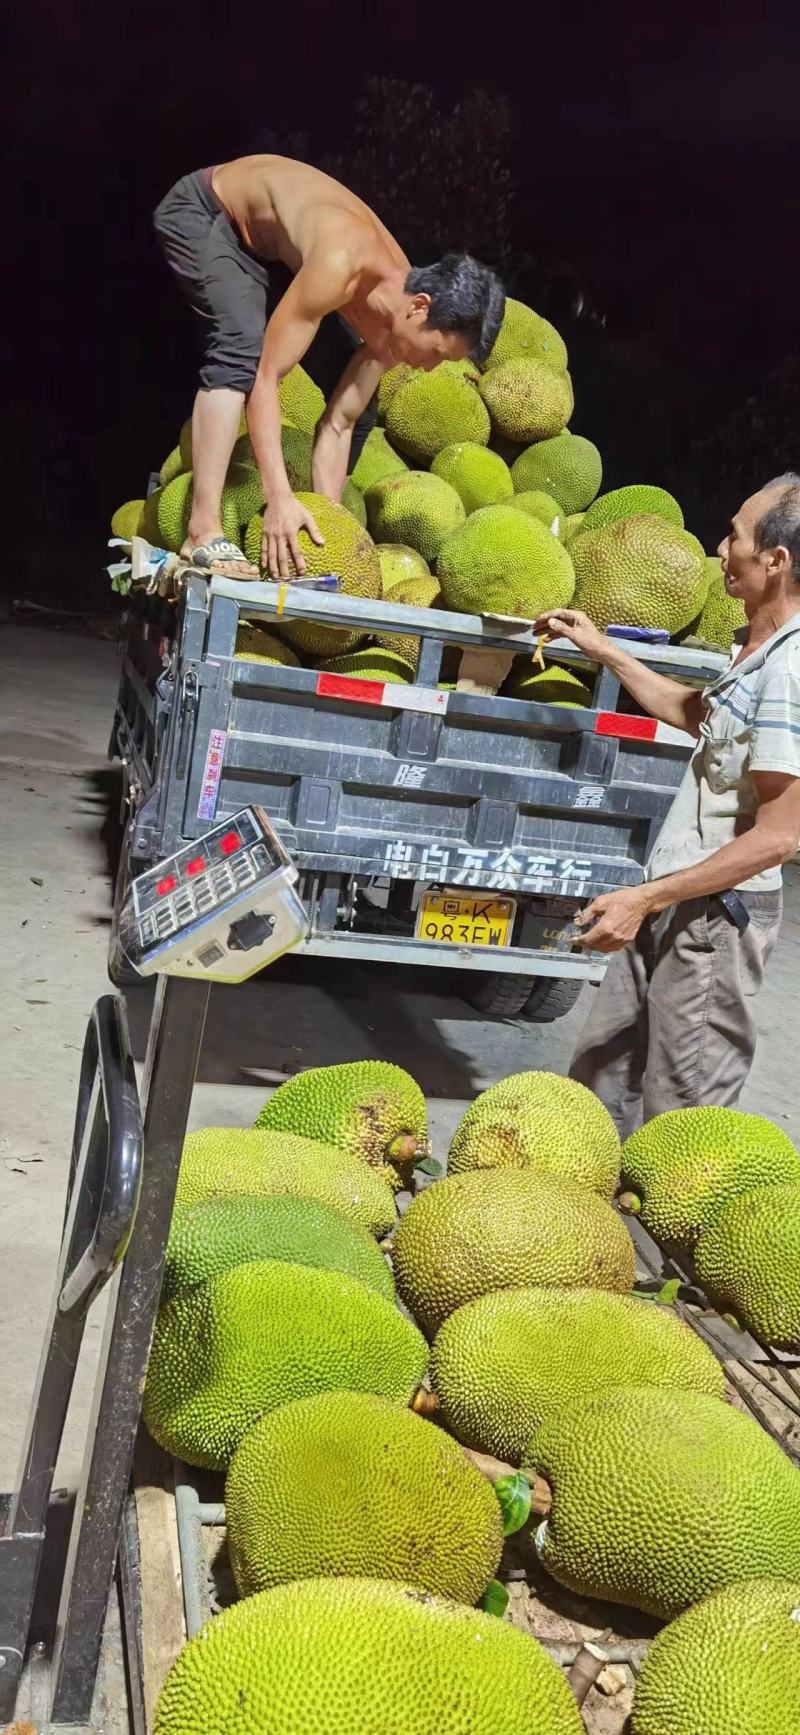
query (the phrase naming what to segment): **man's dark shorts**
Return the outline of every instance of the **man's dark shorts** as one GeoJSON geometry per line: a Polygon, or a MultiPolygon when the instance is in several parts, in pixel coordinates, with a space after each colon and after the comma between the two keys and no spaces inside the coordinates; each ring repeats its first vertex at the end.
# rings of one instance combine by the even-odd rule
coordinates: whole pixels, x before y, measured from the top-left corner
{"type": "MultiPolygon", "coordinates": [[[[154,224],[159,245],[185,296],[202,324],[203,363],[199,374],[202,387],[207,390],[224,387],[250,394],[258,368],[267,320],[292,278],[281,263],[266,265],[249,252],[212,191],[210,171],[199,171],[180,179],[156,208],[154,224]]],[[[337,313],[325,316],[302,364],[328,400],[358,345],[358,339],[337,313]]],[[[353,469],[368,433],[375,424],[377,400],[375,396],[359,418],[353,432],[348,470],[353,469]]]]}

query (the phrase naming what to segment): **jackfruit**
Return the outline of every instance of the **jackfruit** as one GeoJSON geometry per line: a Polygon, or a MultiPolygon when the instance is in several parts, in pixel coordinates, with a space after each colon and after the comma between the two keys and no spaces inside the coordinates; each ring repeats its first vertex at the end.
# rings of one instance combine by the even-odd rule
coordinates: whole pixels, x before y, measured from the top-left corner
{"type": "Polygon", "coordinates": [[[454,1310],[491,1291],[526,1286],[590,1287],[629,1292],[635,1277],[634,1246],[622,1220],[609,1203],[575,1183],[559,1178],[497,1168],[448,1177],[425,1189],[414,1198],[395,1230],[392,1253],[395,1278],[400,1295],[426,1332],[433,1335],[454,1310]]]}
{"type": "Polygon", "coordinates": [[[398,585],[403,584],[412,579],[430,577],[430,570],[426,561],[415,549],[405,545],[381,542],[377,546],[383,589],[383,594],[386,598],[398,585]]]}
{"type": "Polygon", "coordinates": [[[564,513],[574,514],[587,508],[598,493],[602,480],[602,461],[597,447],[587,438],[564,431],[555,436],[535,443],[520,454],[512,468],[512,478],[515,489],[522,492],[532,489],[543,489],[557,499],[564,513]]]}
{"type": "Polygon", "coordinates": [[[638,1386],[586,1398],[544,1422],[534,1435],[525,1461],[550,1483],[553,1503],[550,1515],[536,1533],[537,1552],[548,1573],[577,1594],[626,1604],[667,1620],[719,1587],[755,1576],[800,1576],[800,1474],[770,1436],[749,1416],[711,1396],[696,1392],[669,1392],[638,1386]]]}
{"type": "MultiPolygon", "coordinates": [[[[313,577],[332,572],[338,574],[342,591],[349,595],[376,599],[381,593],[380,569],[375,547],[369,535],[345,507],[318,494],[299,492],[296,497],[313,515],[324,541],[322,547],[314,544],[305,530],[299,531],[298,540],[305,560],[307,575],[313,577]]],[[[364,637],[364,632],[326,626],[321,622],[292,620],[284,618],[281,629],[283,636],[304,655],[315,658],[344,654],[356,647],[364,637]]],[[[262,514],[257,514],[247,525],[244,546],[248,558],[261,566],[262,514]]]]}
{"type": "Polygon", "coordinates": [[[417,368],[410,364],[402,363],[388,370],[382,375],[378,388],[378,397],[377,414],[379,423],[385,423],[387,412],[393,397],[400,387],[412,379],[420,376],[423,370],[417,368]]]}
{"type": "Polygon", "coordinates": [[[406,476],[386,479],[369,490],[366,499],[369,528],[377,543],[386,542],[411,546],[429,562],[434,561],[445,543],[466,519],[464,507],[459,495],[449,483],[429,473],[410,471],[406,476]]]}
{"type": "Polygon", "coordinates": [[[450,1437],[400,1404],[366,1393],[328,1391],[287,1404],[254,1424],[238,1447],[228,1473],[225,1492],[227,1533],[232,1569],[242,1597],[288,1581],[329,1576],[392,1579],[465,1603],[476,1603],[498,1568],[503,1540],[500,1505],[491,1485],[450,1437]]]}
{"type": "Polygon", "coordinates": [[[781,1185],[762,1185],[752,1192],[742,1192],[717,1212],[699,1237],[694,1256],[699,1281],[716,1307],[735,1316],[740,1325],[762,1341],[787,1351],[800,1349],[800,1181],[781,1185]]]}
{"type": "Polygon", "coordinates": [[[394,1222],[396,1204],[389,1184],[361,1161],[320,1142],[286,1133],[247,1129],[211,1127],[189,1134],[184,1142],[176,1195],[177,1203],[192,1204],[208,1199],[246,1194],[258,1196],[296,1193],[326,1202],[374,1235],[384,1235],[394,1222]]]}
{"type": "Polygon", "coordinates": [[[240,1602],[211,1620],[179,1655],[162,1690],[155,1717],[154,1735],[222,1735],[344,1735],[499,1735],[585,1735],[579,1710],[560,1670],[534,1638],[491,1615],[387,1581],[319,1579],[285,1585],[240,1602]]]}
{"type": "Polygon", "coordinates": [[[483,445],[463,440],[446,446],[432,459],[431,472],[443,479],[456,489],[468,515],[478,508],[508,500],[513,494],[513,485],[508,467],[500,456],[483,445]]]}
{"type": "Polygon", "coordinates": [[[170,1229],[161,1299],[163,1304],[176,1294],[240,1264],[266,1259],[343,1271],[389,1299],[394,1297],[394,1283],[387,1261],[372,1236],[330,1205],[309,1197],[287,1194],[261,1197],[244,1195],[210,1199],[193,1205],[176,1205],[170,1229]]]}
{"type": "Polygon", "coordinates": [[[281,380],[278,387],[278,398],[282,414],[286,420],[307,433],[313,433],[325,407],[325,400],[321,391],[298,363],[281,380]]]}
{"type": "Polygon", "coordinates": [[[486,364],[487,369],[495,367],[509,360],[522,356],[546,362],[552,367],[562,372],[567,369],[568,359],[566,346],[560,334],[551,323],[528,306],[513,298],[507,298],[501,327],[486,364]]]}
{"type": "Polygon", "coordinates": [[[379,1060],[365,1060],[304,1070],[280,1085],[267,1100],[256,1119],[255,1127],[316,1138],[380,1170],[385,1163],[409,1163],[430,1152],[425,1097],[413,1078],[401,1067],[379,1060]]]}
{"type": "Polygon", "coordinates": [[[146,501],[142,498],[129,501],[120,506],[113,514],[110,526],[112,535],[129,540],[135,536],[144,533],[141,528],[146,501]]]}
{"type": "Polygon", "coordinates": [[[264,487],[258,470],[251,464],[231,464],[228,471],[222,498],[223,512],[227,509],[235,512],[237,527],[237,541],[239,528],[248,522],[255,513],[261,511],[264,505],[264,487]]]}
{"type": "Polygon", "coordinates": [[[756,1187],[786,1183],[800,1184],[800,1156],[786,1133],[765,1118],[721,1106],[675,1109],[656,1116],[626,1140],[622,1148],[621,1164],[626,1203],[640,1211],[643,1224],[656,1239],[688,1250],[731,1199],[756,1187]]]}
{"type": "Polygon", "coordinates": [[[341,503],[356,519],[363,529],[367,529],[367,521],[366,506],[363,495],[359,488],[353,482],[349,476],[342,492],[341,503]]]}
{"type": "Polygon", "coordinates": [[[291,649],[274,634],[259,626],[244,622],[238,627],[236,643],[236,660],[245,660],[294,667],[300,666],[299,659],[291,649]]]}
{"type": "Polygon", "coordinates": [[[298,1397],[336,1389],[371,1392],[409,1404],[427,1367],[427,1348],[420,1333],[389,1300],[343,1272],[266,1260],[239,1265],[174,1297],[158,1313],[143,1400],[143,1420],[160,1446],[199,1468],[225,1469],[246,1430],[261,1416],[298,1397]]]}
{"type": "MultiPolygon", "coordinates": [[[[438,579],[432,576],[400,581],[393,589],[390,599],[392,603],[417,609],[430,607],[439,599],[441,592],[438,579]]],[[[416,673],[418,663],[421,638],[396,631],[375,634],[375,644],[380,645],[411,664],[416,673]]]]}
{"type": "MultiPolygon", "coordinates": [[[[281,442],[283,459],[290,487],[293,492],[310,491],[313,485],[312,478],[313,435],[304,430],[291,425],[283,425],[281,431],[281,442]]],[[[261,502],[254,510],[259,510],[264,504],[263,492],[261,502]]]]}
{"type": "Polygon", "coordinates": [[[437,562],[444,608],[467,613],[494,612],[534,619],[545,609],[565,607],[571,601],[574,588],[574,572],[570,556],[555,536],[539,521],[507,504],[479,509],[444,544],[437,562]]]}
{"type": "Polygon", "coordinates": [[[597,530],[588,528],[588,512],[580,533],[569,545],[576,578],[574,607],[585,612],[602,630],[612,623],[666,629],[672,636],[696,618],[706,593],[705,561],[698,553],[694,538],[659,515],[645,515],[616,520],[597,530]]]}
{"type": "Polygon", "coordinates": [[[566,516],[561,520],[560,531],[561,539],[568,548],[574,539],[581,531],[585,517],[585,512],[578,512],[566,516]]]}
{"type": "Polygon", "coordinates": [[[713,1592],[656,1635],[638,1674],[630,1735],[677,1735],[684,1731],[702,1735],[796,1735],[800,1702],[800,1579],[751,1578],[713,1592]]]}
{"type": "Polygon", "coordinates": [[[159,482],[161,487],[165,486],[184,470],[184,462],[180,446],[176,446],[168,455],[161,467],[159,475],[159,482]]]}
{"type": "MultiPolygon", "coordinates": [[[[189,523],[191,511],[193,476],[191,472],[183,472],[158,492],[157,509],[158,545],[174,552],[180,552],[188,537],[189,523]]],[[[230,495],[223,491],[221,511],[223,535],[238,543],[240,524],[238,507],[230,495]]]]}
{"type": "Polygon", "coordinates": [[[489,415],[476,385],[462,373],[441,366],[401,385],[390,401],[386,415],[386,431],[391,442],[416,463],[428,464],[443,447],[458,441],[475,442],[482,446],[487,445],[490,429],[489,415]]]}
{"type": "Polygon", "coordinates": [[[431,1378],[447,1426],[464,1444],[518,1463],[538,1425],[579,1398],[634,1383],[666,1389],[692,1390],[723,1398],[726,1378],[713,1352],[675,1313],[638,1297],[586,1288],[519,1287],[486,1294],[455,1311],[443,1324],[432,1347],[431,1378]]]}
{"type": "Polygon", "coordinates": [[[319,664],[320,669],[333,673],[387,684],[412,684],[415,673],[414,663],[407,658],[376,644],[367,646],[345,655],[327,659],[319,664]]]}
{"type": "Polygon", "coordinates": [[[562,515],[560,506],[553,496],[539,490],[527,490],[514,495],[509,504],[518,510],[527,513],[541,522],[555,535],[559,535],[562,515]]]}
{"type": "Polygon", "coordinates": [[[585,532],[602,528],[608,524],[632,517],[644,515],[660,517],[679,528],[684,526],[683,513],[677,501],[665,489],[650,485],[635,485],[618,488],[600,496],[588,507],[584,527],[585,532]]]}
{"type": "Polygon", "coordinates": [[[618,1181],[621,1148],[617,1130],[606,1108],[592,1092],[577,1082],[553,1073],[534,1071],[510,1075],[479,1095],[469,1107],[455,1132],[448,1156],[448,1173],[455,1174],[478,1168],[511,1167],[573,1180],[611,1200],[618,1181]]]}
{"type": "Polygon", "coordinates": [[[389,476],[403,474],[409,469],[403,458],[393,449],[382,430],[376,427],[371,430],[367,437],[352,474],[355,485],[364,493],[371,486],[389,476]]]}
{"type": "Polygon", "coordinates": [[[574,398],[569,374],[557,372],[545,362],[520,357],[493,367],[483,375],[479,390],[489,415],[493,431],[502,437],[523,444],[555,436],[564,429],[574,410],[574,398]]]}
{"type": "Polygon", "coordinates": [[[513,667],[510,675],[503,689],[504,694],[514,698],[567,707],[588,707],[592,705],[593,697],[591,689],[570,670],[551,663],[542,671],[530,658],[519,658],[517,667],[513,667]]]}
{"type": "Polygon", "coordinates": [[[698,619],[692,630],[693,636],[725,651],[732,649],[735,634],[746,625],[747,618],[742,598],[729,594],[726,589],[720,562],[707,559],[706,566],[714,569],[704,603],[698,619]]]}

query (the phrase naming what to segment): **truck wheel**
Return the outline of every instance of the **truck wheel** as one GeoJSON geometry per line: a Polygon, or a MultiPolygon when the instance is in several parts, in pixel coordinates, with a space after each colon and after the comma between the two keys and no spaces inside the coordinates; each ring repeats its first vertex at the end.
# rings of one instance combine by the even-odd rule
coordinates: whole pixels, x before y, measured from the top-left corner
{"type": "Polygon", "coordinates": [[[536,978],[521,1014],[523,1020],[541,1023],[552,1022],[568,1013],[576,1003],[583,985],[582,978],[558,978],[547,976],[536,978]]]}
{"type": "Polygon", "coordinates": [[[488,1018],[502,1020],[517,1018],[528,1000],[536,979],[525,975],[488,972],[476,972],[471,979],[465,996],[469,1004],[488,1018]]]}
{"type": "Polygon", "coordinates": [[[113,986],[120,989],[141,985],[144,979],[131,965],[121,946],[118,930],[119,919],[129,884],[130,868],[127,834],[123,833],[115,883],[107,964],[107,973],[113,986]]]}

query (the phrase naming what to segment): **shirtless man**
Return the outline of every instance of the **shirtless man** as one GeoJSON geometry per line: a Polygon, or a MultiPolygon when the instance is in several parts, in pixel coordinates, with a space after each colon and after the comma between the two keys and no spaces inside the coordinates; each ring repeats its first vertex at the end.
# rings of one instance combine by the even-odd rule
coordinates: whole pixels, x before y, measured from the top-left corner
{"type": "Polygon", "coordinates": [[[504,290],[494,273],[465,254],[449,254],[439,264],[412,269],[401,248],[372,211],[345,187],[311,166],[277,155],[255,155],[195,173],[180,180],[156,209],[155,228],[163,253],[204,328],[204,358],[192,420],[193,498],[185,556],[208,571],[241,578],[259,576],[238,547],[223,537],[220,512],[222,489],[245,402],[249,433],[267,499],[261,560],[274,579],[306,571],[297,536],[302,528],[319,547],[324,542],[312,515],[291,492],[282,453],[278,383],[301,359],[326,393],[327,407],[316,429],[313,456],[313,490],[337,501],[375,417],[375,396],[381,372],[403,361],[429,370],[445,359],[486,358],[497,334],[504,311],[504,290]]]}

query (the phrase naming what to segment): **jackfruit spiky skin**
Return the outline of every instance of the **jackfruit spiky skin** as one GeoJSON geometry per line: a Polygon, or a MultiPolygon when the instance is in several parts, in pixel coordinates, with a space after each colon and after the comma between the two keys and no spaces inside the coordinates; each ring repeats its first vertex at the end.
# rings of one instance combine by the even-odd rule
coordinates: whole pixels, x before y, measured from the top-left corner
{"type": "Polygon", "coordinates": [[[383,424],[393,397],[400,387],[421,374],[422,370],[417,368],[410,364],[401,363],[388,370],[382,375],[378,389],[378,402],[377,409],[378,421],[383,424]]]}
{"type": "Polygon", "coordinates": [[[671,1311],[634,1296],[586,1288],[568,1289],[532,1287],[506,1289],[485,1295],[454,1312],[442,1325],[432,1349],[431,1376],[447,1427],[467,1445],[518,1463],[537,1427],[576,1399],[634,1383],[666,1389],[695,1390],[722,1399],[726,1381],[718,1360],[699,1337],[671,1311]]]}
{"type": "Polygon", "coordinates": [[[159,476],[160,486],[165,486],[184,470],[184,464],[180,446],[176,446],[168,455],[162,464],[159,476]]]}
{"type": "Polygon", "coordinates": [[[606,1108],[592,1092],[576,1081],[552,1073],[535,1071],[510,1075],[479,1095],[468,1109],[455,1132],[448,1156],[448,1174],[458,1174],[477,1168],[511,1167],[573,1180],[611,1200],[618,1182],[621,1148],[617,1130],[606,1108]]]}
{"type": "Polygon", "coordinates": [[[563,338],[551,323],[528,306],[512,298],[506,298],[504,317],[500,331],[486,363],[487,370],[520,356],[545,362],[559,371],[566,371],[568,364],[567,350],[563,338]]]}
{"type": "Polygon", "coordinates": [[[328,1576],[391,1579],[471,1605],[478,1601],[498,1568],[503,1540],[500,1507],[492,1486],[452,1439],[406,1407],[372,1395],[338,1390],[299,1400],[259,1420],[242,1440],[229,1468],[225,1493],[227,1533],[232,1568],[240,1594],[246,1597],[284,1582],[328,1576]]]}
{"type": "Polygon", "coordinates": [[[379,1170],[386,1162],[408,1162],[429,1151],[426,1102],[422,1092],[412,1077],[399,1066],[379,1060],[365,1060],[305,1070],[288,1080],[269,1096],[256,1120],[256,1127],[317,1138],[379,1170]]]}
{"type": "Polygon", "coordinates": [[[433,1735],[580,1735],[584,1735],[580,1713],[560,1670],[534,1638],[491,1615],[390,1582],[359,1579],[302,1580],[244,1600],[214,1617],[180,1654],[161,1690],[153,1735],[189,1735],[214,1729],[229,1735],[349,1735],[433,1735]]]}
{"type": "Polygon", "coordinates": [[[462,440],[446,446],[433,459],[431,471],[454,487],[462,500],[467,514],[481,507],[499,503],[512,497],[513,487],[510,471],[502,458],[484,445],[462,440]]]}
{"type": "Polygon", "coordinates": [[[489,415],[476,385],[461,372],[441,367],[425,372],[401,385],[392,397],[386,413],[386,431],[391,442],[415,463],[427,464],[445,447],[455,442],[469,441],[484,446],[488,443],[490,428],[489,415]]]}
{"type": "Polygon", "coordinates": [[[491,1291],[525,1286],[592,1287],[625,1292],[632,1287],[635,1271],[634,1247],[623,1222],[610,1204],[572,1181],[494,1168],[447,1178],[423,1190],[411,1203],[395,1230],[392,1257],[399,1294],[426,1331],[432,1336],[455,1310],[491,1291]]]}
{"type": "Polygon", "coordinates": [[[571,600],[575,581],[571,557],[559,541],[541,522],[507,504],[479,509],[446,541],[437,561],[444,608],[467,613],[495,612],[535,619],[544,609],[565,607],[571,600]]]}
{"type": "Polygon", "coordinates": [[[561,520],[560,531],[561,539],[568,548],[574,539],[581,531],[585,517],[585,512],[578,512],[566,516],[561,520]]]}
{"type": "Polygon", "coordinates": [[[532,489],[543,489],[557,499],[564,513],[574,514],[585,510],[596,497],[602,482],[602,463],[599,451],[593,443],[582,436],[571,434],[566,430],[556,436],[535,443],[522,452],[513,465],[512,478],[515,489],[522,492],[532,489]]]}
{"type": "Polygon", "coordinates": [[[686,627],[701,610],[707,584],[704,563],[692,536],[656,514],[617,519],[598,529],[588,528],[589,512],[578,536],[569,544],[576,577],[574,606],[587,614],[594,624],[603,629],[611,624],[664,628],[672,635],[686,627]]]}
{"type": "Polygon", "coordinates": [[[543,491],[532,489],[515,494],[509,503],[516,509],[526,513],[543,523],[555,535],[559,535],[562,515],[560,506],[553,496],[543,491]]]}
{"type": "Polygon", "coordinates": [[[341,498],[341,503],[352,515],[365,531],[367,526],[366,504],[362,493],[349,476],[345,483],[341,498]]]}
{"type": "Polygon", "coordinates": [[[364,493],[373,485],[389,476],[403,474],[409,469],[404,459],[393,449],[381,428],[373,428],[368,435],[352,474],[355,485],[364,493]]]}
{"type": "Polygon", "coordinates": [[[556,371],[545,362],[519,357],[490,368],[483,376],[480,383],[480,393],[489,415],[493,432],[502,438],[523,444],[555,436],[564,429],[574,410],[574,398],[569,374],[556,371]]]}
{"type": "Polygon", "coordinates": [[[325,407],[325,400],[321,391],[302,367],[298,364],[285,375],[278,385],[278,396],[282,414],[286,420],[309,434],[313,433],[325,407]]]}
{"type": "Polygon", "coordinates": [[[115,511],[111,519],[111,531],[113,536],[123,538],[127,540],[138,534],[143,534],[141,528],[145,506],[145,501],[143,497],[126,502],[115,511]]]}
{"type": "Polygon", "coordinates": [[[211,1128],[189,1134],[184,1142],[176,1196],[177,1203],[192,1204],[208,1199],[248,1194],[255,1196],[298,1194],[329,1203],[373,1235],[384,1235],[395,1221],[395,1205],[391,1188],[382,1176],[357,1159],[317,1141],[286,1133],[276,1133],[259,1129],[211,1128]]]}
{"type": "MultiPolygon", "coordinates": [[[[298,539],[306,565],[307,575],[311,577],[333,572],[339,575],[342,593],[374,599],[381,595],[380,568],[375,547],[370,536],[344,506],[320,495],[300,491],[296,497],[312,514],[324,541],[322,547],[314,544],[305,529],[299,532],[298,539]]],[[[365,635],[361,632],[328,627],[321,623],[310,621],[291,621],[286,618],[282,624],[282,635],[305,656],[316,658],[344,654],[358,645],[365,635]]],[[[261,566],[261,545],[264,517],[258,512],[247,525],[244,546],[248,559],[261,566]]],[[[291,558],[292,576],[296,576],[291,558]]]]}
{"type": "Polygon", "coordinates": [[[549,664],[543,671],[533,664],[530,658],[520,659],[521,667],[513,668],[504,689],[508,696],[540,703],[579,707],[589,707],[592,703],[592,693],[589,687],[570,670],[549,664]]]}
{"type": "Polygon", "coordinates": [[[736,1317],[740,1325],[762,1341],[791,1352],[800,1348],[800,1180],[791,1184],[759,1186],[755,1191],[741,1193],[720,1210],[698,1239],[694,1255],[698,1278],[715,1307],[736,1317]]]}
{"type": "Polygon", "coordinates": [[[388,596],[398,585],[405,584],[410,580],[430,577],[430,570],[426,560],[414,549],[407,545],[387,543],[379,543],[377,550],[380,565],[384,597],[388,596]]]}
{"type": "Polygon", "coordinates": [[[465,520],[466,516],[461,498],[453,487],[442,479],[425,472],[409,471],[405,476],[386,479],[369,490],[366,499],[369,528],[376,541],[412,546],[428,562],[434,561],[445,543],[465,520]]]}
{"type": "Polygon", "coordinates": [[[613,522],[640,515],[658,516],[679,528],[684,526],[683,513],[677,501],[665,489],[650,485],[634,485],[618,488],[600,496],[587,508],[584,531],[599,529],[613,522]]]}
{"type": "Polygon", "coordinates": [[[701,1233],[730,1200],[757,1187],[785,1183],[800,1185],[800,1156],[785,1132],[763,1117],[728,1108],[711,1106],[671,1110],[656,1116],[623,1143],[621,1159],[623,1185],[641,1201],[641,1221],[656,1239],[690,1251],[701,1233]]]}
{"type": "MultiPolygon", "coordinates": [[[[192,472],[182,472],[165,487],[158,491],[157,514],[159,545],[173,552],[180,552],[187,539],[191,512],[193,477],[192,472]]],[[[240,523],[238,504],[232,496],[224,489],[221,508],[222,528],[224,535],[234,542],[238,542],[240,523]]]]}
{"type": "Polygon", "coordinates": [[[293,667],[300,666],[299,659],[292,650],[275,635],[261,627],[245,622],[239,626],[236,643],[236,660],[246,660],[293,667]]]}
{"type": "MultiPolygon", "coordinates": [[[[290,425],[283,425],[281,432],[281,441],[283,458],[290,487],[293,492],[312,490],[312,470],[313,438],[312,434],[300,428],[290,425]]],[[[258,510],[264,505],[264,498],[262,493],[262,500],[254,510],[258,510]]]]}
{"type": "Polygon", "coordinates": [[[326,659],[317,666],[328,672],[390,684],[411,684],[415,674],[415,666],[409,654],[401,655],[381,645],[376,644],[366,646],[347,655],[326,659]]]}
{"type": "Polygon", "coordinates": [[[333,1207],[315,1199],[289,1194],[260,1197],[243,1195],[209,1200],[190,1206],[176,1205],[171,1223],[161,1298],[162,1304],[176,1294],[216,1276],[238,1264],[262,1260],[276,1260],[346,1272],[389,1299],[394,1297],[394,1282],[386,1260],[374,1238],[333,1207]]]}
{"type": "Polygon", "coordinates": [[[732,649],[735,633],[745,626],[747,617],[742,599],[728,594],[725,587],[720,561],[706,559],[706,570],[713,569],[705,601],[697,621],[692,630],[695,637],[726,651],[732,649]]]}
{"type": "Polygon", "coordinates": [[[421,1335],[392,1302],[343,1272],[266,1260],[239,1265],[180,1294],[159,1309],[143,1399],[143,1420],[157,1443],[193,1466],[224,1470],[245,1433],[259,1417],[296,1398],[327,1390],[368,1391],[408,1405],[425,1372],[428,1350],[421,1335]]]}
{"type": "Polygon", "coordinates": [[[800,1697],[800,1579],[761,1578],[745,1580],[713,1592],[655,1636],[638,1674],[630,1735],[675,1735],[691,1730],[694,1735],[796,1735],[800,1697]]]}
{"type": "MultiPolygon", "coordinates": [[[[391,594],[391,602],[415,608],[430,608],[442,594],[437,577],[429,576],[402,581],[395,586],[391,594]]],[[[375,643],[391,651],[405,661],[410,662],[416,672],[419,656],[420,638],[397,632],[388,632],[375,635],[375,643]]]]}
{"type": "Polygon", "coordinates": [[[752,1418],[715,1398],[696,1392],[669,1392],[638,1386],[577,1402],[543,1423],[533,1438],[525,1460],[549,1482],[554,1500],[549,1518],[537,1533],[537,1550],[548,1573],[577,1594],[621,1602],[667,1620],[721,1586],[756,1576],[800,1576],[800,1475],[781,1449],[752,1418]]]}

